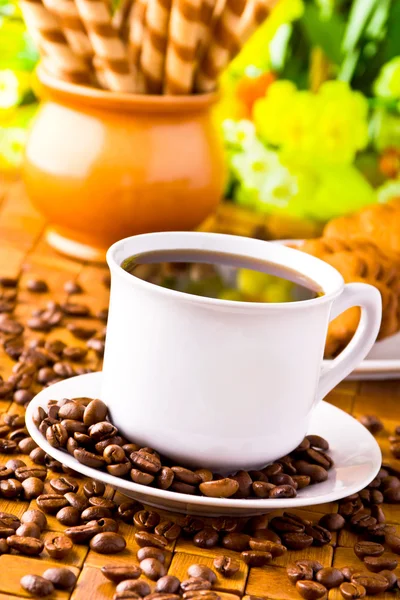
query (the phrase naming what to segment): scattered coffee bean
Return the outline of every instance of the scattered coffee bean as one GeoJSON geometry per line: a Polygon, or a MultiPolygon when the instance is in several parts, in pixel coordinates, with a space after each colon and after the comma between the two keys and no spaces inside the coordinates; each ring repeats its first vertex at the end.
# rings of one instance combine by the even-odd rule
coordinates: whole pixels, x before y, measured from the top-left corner
{"type": "Polygon", "coordinates": [[[45,514],[40,510],[36,509],[32,509],[27,511],[22,515],[21,519],[21,523],[35,523],[42,530],[46,528],[47,524],[47,520],[45,514]]]}
{"type": "MultiPolygon", "coordinates": [[[[39,527],[34,523],[28,523],[24,524],[21,524],[15,532],[16,536],[27,537],[31,537],[35,538],[40,539],[41,533],[41,531],[39,527]]],[[[13,535],[11,532],[9,535],[13,535]]]]}
{"type": "Polygon", "coordinates": [[[289,580],[295,585],[297,581],[304,580],[313,580],[314,572],[311,566],[299,563],[289,564],[286,570],[289,580]]]}
{"type": "Polygon", "coordinates": [[[201,483],[199,487],[201,492],[206,496],[210,497],[223,498],[227,498],[233,495],[237,492],[239,488],[239,484],[236,480],[228,478],[218,480],[214,481],[210,481],[201,483]]]}
{"type": "Polygon", "coordinates": [[[162,592],[165,594],[178,594],[180,587],[180,581],[176,576],[166,575],[158,579],[155,589],[156,592],[162,592]]]}
{"type": "Polygon", "coordinates": [[[142,572],[142,571],[138,566],[134,565],[106,565],[101,568],[101,571],[106,578],[116,583],[127,580],[135,580],[139,578],[142,572]]]}
{"type": "Polygon", "coordinates": [[[65,567],[59,567],[57,568],[49,568],[43,573],[43,577],[52,583],[56,589],[67,590],[71,589],[76,584],[77,578],[74,572],[69,569],[65,567]]]}
{"type": "Polygon", "coordinates": [[[316,576],[316,580],[323,585],[328,589],[339,587],[344,580],[344,577],[342,573],[339,569],[332,567],[325,567],[317,572],[316,576]]]}
{"type": "Polygon", "coordinates": [[[207,580],[200,577],[190,577],[190,578],[181,582],[181,590],[184,592],[198,591],[205,590],[211,590],[211,583],[207,580]]]}
{"type": "Polygon", "coordinates": [[[140,562],[147,558],[155,558],[160,562],[164,564],[166,557],[165,553],[160,549],[156,547],[152,546],[146,546],[140,548],[137,552],[137,557],[140,562]]]}
{"type": "Polygon", "coordinates": [[[314,581],[304,580],[299,580],[296,584],[296,589],[302,598],[306,600],[317,600],[323,597],[327,593],[327,589],[323,585],[319,583],[314,581]]]}
{"type": "Polygon", "coordinates": [[[389,586],[387,579],[379,574],[370,573],[368,572],[361,572],[353,574],[351,581],[352,583],[356,583],[364,587],[368,595],[375,595],[383,592],[387,590],[389,586]]]}
{"type": "Polygon", "coordinates": [[[193,540],[193,544],[198,547],[203,548],[212,548],[216,546],[219,539],[219,535],[213,528],[209,527],[201,530],[194,535],[193,540]]]}
{"type": "Polygon", "coordinates": [[[46,539],[44,543],[44,547],[47,552],[51,558],[60,559],[66,558],[71,551],[73,547],[73,543],[69,538],[64,535],[59,534],[46,539]]]}
{"type": "Polygon", "coordinates": [[[358,600],[364,598],[366,595],[366,591],[365,587],[357,583],[346,582],[341,584],[339,590],[342,596],[346,600],[358,600]]]}
{"type": "Polygon", "coordinates": [[[59,494],[43,494],[37,497],[36,502],[39,508],[48,514],[55,514],[62,508],[68,505],[68,502],[64,496],[59,494]]]}
{"type": "MultiPolygon", "coordinates": [[[[142,580],[138,580],[135,578],[129,578],[131,579],[124,580],[119,582],[115,590],[119,593],[126,592],[130,592],[135,593],[139,597],[147,597],[150,592],[150,586],[146,581],[142,580]]],[[[115,579],[111,581],[116,581],[115,579]]],[[[102,572],[104,573],[102,568],[102,572]]]]}
{"type": "Polygon", "coordinates": [[[383,430],[383,424],[381,420],[376,416],[374,415],[364,415],[360,417],[359,416],[359,420],[362,425],[364,425],[374,436],[378,433],[383,430]]]}
{"type": "Polygon", "coordinates": [[[135,533],[135,539],[137,543],[140,547],[153,546],[157,548],[162,549],[168,545],[168,541],[162,536],[156,534],[152,534],[145,531],[139,531],[135,533]]]}
{"type": "Polygon", "coordinates": [[[140,567],[144,575],[153,581],[156,581],[162,577],[165,576],[167,571],[163,563],[154,558],[146,558],[140,562],[140,567]]]}
{"type": "Polygon", "coordinates": [[[57,520],[63,525],[70,527],[74,526],[79,524],[81,512],[78,509],[71,506],[67,506],[59,510],[56,515],[57,520]]]}
{"type": "Polygon", "coordinates": [[[249,546],[250,536],[246,534],[236,533],[229,533],[222,538],[222,546],[228,550],[234,550],[232,551],[242,552],[248,549],[249,546]]]}
{"type": "Polygon", "coordinates": [[[268,552],[259,551],[255,550],[242,551],[241,556],[245,563],[250,567],[261,567],[266,565],[270,563],[272,559],[272,554],[268,552]]]}
{"type": "Polygon", "coordinates": [[[125,539],[119,534],[111,532],[103,532],[99,533],[92,538],[90,542],[90,548],[95,551],[101,554],[112,554],[120,552],[125,549],[126,545],[125,539]]]}
{"type": "Polygon", "coordinates": [[[30,537],[21,537],[17,535],[12,535],[7,538],[7,543],[10,549],[16,550],[22,554],[29,556],[36,556],[40,554],[44,548],[44,544],[42,540],[36,538],[30,537]]]}
{"type": "Polygon", "coordinates": [[[387,570],[391,571],[397,568],[398,562],[396,559],[386,556],[366,556],[364,559],[364,563],[368,570],[374,573],[378,573],[383,570],[387,570]]]}
{"type": "Polygon", "coordinates": [[[213,570],[205,565],[201,564],[193,564],[188,567],[187,575],[190,577],[200,577],[209,581],[213,585],[216,581],[216,576],[213,570]]]}
{"type": "Polygon", "coordinates": [[[384,546],[380,544],[375,542],[365,541],[358,541],[354,546],[354,552],[358,558],[362,560],[366,557],[380,557],[384,552],[384,546]]]}
{"type": "Polygon", "coordinates": [[[345,524],[345,520],[341,514],[337,513],[331,513],[329,514],[325,514],[319,521],[319,525],[325,528],[329,531],[333,532],[338,531],[343,528],[345,524]]]}
{"type": "Polygon", "coordinates": [[[32,595],[38,597],[43,597],[49,595],[54,592],[54,587],[52,583],[48,580],[43,577],[36,575],[26,575],[21,578],[20,583],[21,587],[26,591],[32,595]]]}
{"type": "Polygon", "coordinates": [[[397,585],[397,578],[396,574],[392,571],[388,570],[381,570],[380,575],[386,578],[389,584],[388,590],[394,589],[397,585]]]}
{"type": "Polygon", "coordinates": [[[105,487],[104,483],[94,480],[92,480],[84,484],[83,493],[89,498],[93,496],[103,496],[105,492],[105,487]]]}
{"type": "Polygon", "coordinates": [[[312,545],[313,541],[313,537],[304,533],[287,533],[282,535],[282,540],[284,544],[288,549],[295,550],[302,550],[312,545]]]}

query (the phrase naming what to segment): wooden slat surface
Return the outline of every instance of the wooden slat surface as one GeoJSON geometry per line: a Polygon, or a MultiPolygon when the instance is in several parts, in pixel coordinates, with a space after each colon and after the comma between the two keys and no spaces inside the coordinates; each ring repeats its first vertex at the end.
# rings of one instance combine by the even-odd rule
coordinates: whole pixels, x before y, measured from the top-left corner
{"type": "MultiPolygon", "coordinates": [[[[66,296],[63,286],[68,279],[78,281],[85,290],[77,301],[87,303],[95,313],[108,305],[108,291],[102,280],[107,271],[106,266],[96,266],[80,263],[59,255],[48,246],[44,239],[45,221],[27,202],[20,182],[2,181],[0,176],[0,276],[21,276],[20,300],[15,315],[24,323],[34,309],[43,306],[50,298],[65,302],[66,296]],[[46,279],[50,287],[50,294],[36,295],[24,290],[26,281],[32,276],[46,279]]],[[[385,459],[400,468],[400,463],[390,455],[387,436],[400,421],[400,381],[388,382],[345,382],[327,396],[328,401],[356,416],[368,413],[377,414],[382,418],[386,431],[378,436],[385,459]]],[[[127,549],[119,555],[104,557],[90,550],[85,546],[77,546],[65,562],[79,575],[77,585],[72,592],[57,592],[52,598],[79,600],[110,600],[116,588],[101,575],[100,568],[103,564],[137,563],[133,526],[121,524],[121,531],[127,540],[127,549]]],[[[232,580],[218,576],[216,587],[224,600],[231,600],[252,595],[271,600],[291,600],[299,597],[287,578],[285,567],[291,560],[300,558],[299,553],[289,552],[267,567],[249,569],[243,562],[238,574],[232,580]]],[[[53,562],[44,550],[39,557],[29,558],[14,554],[0,556],[0,600],[28,596],[19,585],[20,577],[27,573],[43,573],[53,562]]],[[[326,566],[360,565],[351,548],[357,536],[347,531],[341,531],[328,546],[307,549],[301,556],[318,560],[326,566]]],[[[221,549],[201,550],[186,539],[181,539],[169,549],[167,564],[170,573],[184,579],[188,565],[194,562],[201,562],[211,567],[214,556],[229,553],[221,549]]],[[[337,503],[298,510],[298,514],[316,521],[326,512],[337,512],[337,503]]],[[[63,339],[67,344],[85,347],[85,342],[77,340],[65,329],[57,328],[48,335],[52,339],[63,339]]],[[[21,515],[28,506],[28,502],[0,500],[0,510],[21,515]]],[[[400,532],[400,506],[384,505],[387,522],[396,524],[400,532]]],[[[48,527],[43,533],[44,539],[65,529],[54,517],[48,516],[48,527]]],[[[13,361],[0,350],[0,374],[6,378],[11,372],[13,361]]],[[[0,399],[0,411],[21,414],[23,409],[7,400],[0,399]]],[[[98,369],[102,366],[94,352],[89,352],[85,365],[98,369]]],[[[106,495],[120,503],[126,499],[109,488],[106,495]]],[[[96,319],[90,319],[90,326],[102,331],[105,324],[96,319]]],[[[333,589],[329,594],[329,600],[339,600],[340,594],[333,589]]],[[[36,338],[41,336],[27,330],[27,338],[36,338]]],[[[0,455],[0,463],[6,462],[10,456],[0,455]]],[[[29,465],[29,457],[20,456],[29,465]]],[[[28,507],[36,506],[34,500],[28,507]]],[[[393,597],[386,593],[385,598],[393,597]]]]}

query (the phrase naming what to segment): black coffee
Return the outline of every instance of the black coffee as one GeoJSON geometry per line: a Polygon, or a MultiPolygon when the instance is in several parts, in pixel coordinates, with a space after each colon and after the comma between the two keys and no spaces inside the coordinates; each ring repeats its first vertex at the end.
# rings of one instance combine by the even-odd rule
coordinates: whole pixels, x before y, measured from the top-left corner
{"type": "Polygon", "coordinates": [[[316,283],[297,272],[266,261],[246,258],[242,256],[208,251],[194,251],[172,250],[170,251],[156,251],[130,257],[122,262],[121,267],[129,273],[145,281],[167,288],[199,296],[238,301],[257,302],[286,302],[308,300],[324,294],[316,283]]]}

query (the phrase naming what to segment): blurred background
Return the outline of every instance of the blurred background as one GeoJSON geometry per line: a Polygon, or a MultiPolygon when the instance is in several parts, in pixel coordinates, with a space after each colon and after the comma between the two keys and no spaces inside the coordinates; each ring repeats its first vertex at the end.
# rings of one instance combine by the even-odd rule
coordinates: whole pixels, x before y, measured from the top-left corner
{"type": "MultiPolygon", "coordinates": [[[[225,194],[228,201],[258,214],[287,216],[323,223],[336,216],[354,212],[363,206],[400,197],[400,2],[396,0],[280,0],[269,17],[226,70],[219,82],[223,93],[214,115],[223,134],[229,173],[225,194]]],[[[0,171],[18,174],[28,129],[38,107],[35,92],[35,69],[39,56],[27,32],[16,0],[0,0],[0,171]]]]}

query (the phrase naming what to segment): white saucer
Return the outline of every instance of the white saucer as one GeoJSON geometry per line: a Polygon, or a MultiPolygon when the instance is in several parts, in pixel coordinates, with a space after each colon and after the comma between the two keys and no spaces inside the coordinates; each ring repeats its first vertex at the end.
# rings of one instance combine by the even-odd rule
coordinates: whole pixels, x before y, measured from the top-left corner
{"type": "Polygon", "coordinates": [[[328,440],[332,449],[331,454],[336,466],[331,470],[327,481],[301,490],[295,499],[251,499],[245,500],[212,498],[200,496],[191,496],[144,486],[80,464],[76,459],[66,452],[53,448],[41,434],[33,421],[34,410],[39,406],[46,407],[48,400],[83,396],[97,398],[101,398],[102,373],[98,372],[70,378],[44,389],[30,403],[26,412],[26,425],[31,436],[39,446],[54,458],[83,475],[102,481],[145,504],[172,511],[205,516],[217,516],[221,515],[246,516],[265,513],[273,509],[307,506],[334,501],[356,492],[363,488],[375,477],[381,466],[381,451],[374,437],[355,419],[341,410],[325,402],[321,402],[315,411],[311,421],[309,432],[320,435],[328,440]]]}

